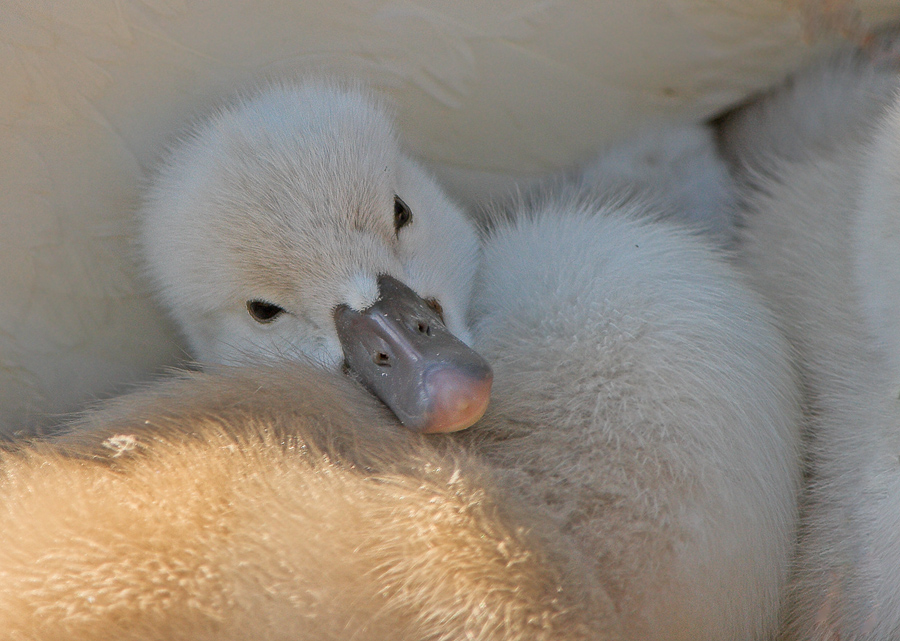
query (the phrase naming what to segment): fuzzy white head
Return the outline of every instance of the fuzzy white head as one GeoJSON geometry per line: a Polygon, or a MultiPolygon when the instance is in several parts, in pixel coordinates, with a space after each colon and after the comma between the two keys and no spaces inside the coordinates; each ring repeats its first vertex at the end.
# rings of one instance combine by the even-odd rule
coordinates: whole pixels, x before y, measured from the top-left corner
{"type": "Polygon", "coordinates": [[[377,276],[390,275],[440,306],[448,329],[464,341],[470,341],[464,319],[477,259],[477,237],[463,215],[419,165],[401,151],[391,122],[377,101],[359,89],[348,89],[335,83],[312,82],[299,85],[276,85],[224,109],[201,124],[175,148],[158,173],[141,214],[141,244],[151,275],[199,361],[235,364],[265,358],[307,356],[328,366],[338,366],[343,358],[332,315],[339,304],[361,312],[378,297],[377,276]]]}

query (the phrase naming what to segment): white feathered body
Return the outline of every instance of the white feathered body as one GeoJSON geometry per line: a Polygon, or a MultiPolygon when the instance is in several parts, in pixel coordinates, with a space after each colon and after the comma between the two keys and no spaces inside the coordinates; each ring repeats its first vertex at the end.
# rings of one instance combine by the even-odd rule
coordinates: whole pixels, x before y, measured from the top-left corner
{"type": "Polygon", "coordinates": [[[724,262],[703,241],[672,225],[648,220],[639,206],[602,204],[574,190],[536,207],[513,227],[498,229],[484,248],[484,282],[476,297],[476,345],[495,368],[495,392],[487,422],[472,429],[472,437],[486,439],[479,449],[517,496],[550,516],[570,549],[583,551],[595,577],[615,599],[629,639],[765,639],[774,632],[793,547],[797,489],[799,481],[797,393],[784,342],[767,313],[724,262]]]}
{"type": "Polygon", "coordinates": [[[774,307],[798,353],[806,392],[809,486],[805,502],[800,550],[793,585],[788,638],[808,640],[855,639],[890,640],[900,633],[900,415],[900,106],[890,97],[899,85],[894,69],[871,62],[865,54],[846,54],[800,77],[788,87],[732,116],[722,133],[747,185],[739,262],[774,307]]]}

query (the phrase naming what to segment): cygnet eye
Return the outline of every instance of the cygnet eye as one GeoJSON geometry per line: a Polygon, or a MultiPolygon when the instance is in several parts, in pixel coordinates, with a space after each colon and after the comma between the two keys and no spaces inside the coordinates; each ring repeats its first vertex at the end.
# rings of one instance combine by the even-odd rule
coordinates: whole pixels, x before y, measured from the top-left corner
{"type": "Polygon", "coordinates": [[[252,318],[258,322],[263,324],[271,322],[286,311],[279,306],[259,300],[247,301],[247,309],[252,318]]]}
{"type": "Polygon", "coordinates": [[[409,224],[412,220],[412,212],[408,206],[399,196],[395,195],[394,198],[394,222],[395,232],[399,233],[400,229],[409,224]]]}

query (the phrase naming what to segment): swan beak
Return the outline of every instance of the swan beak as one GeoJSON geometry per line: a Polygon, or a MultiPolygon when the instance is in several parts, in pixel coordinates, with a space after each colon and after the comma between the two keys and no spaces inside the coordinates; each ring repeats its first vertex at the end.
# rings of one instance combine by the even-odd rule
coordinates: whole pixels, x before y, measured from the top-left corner
{"type": "Polygon", "coordinates": [[[492,369],[481,356],[448,331],[437,313],[409,287],[389,276],[380,276],[378,280],[380,296],[372,306],[359,313],[344,305],[337,307],[334,314],[337,331],[343,350],[346,364],[366,386],[390,408],[404,425],[412,430],[429,433],[458,431],[469,427],[482,417],[488,404],[492,382],[492,369]]]}

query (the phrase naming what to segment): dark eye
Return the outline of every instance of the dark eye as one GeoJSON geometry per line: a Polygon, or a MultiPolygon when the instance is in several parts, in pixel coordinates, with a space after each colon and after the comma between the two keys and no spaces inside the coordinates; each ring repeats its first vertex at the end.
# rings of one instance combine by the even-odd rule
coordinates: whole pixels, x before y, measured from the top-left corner
{"type": "Polygon", "coordinates": [[[253,319],[260,323],[268,323],[273,321],[286,311],[279,306],[258,300],[247,301],[247,309],[253,319]]]}
{"type": "Polygon", "coordinates": [[[410,209],[408,206],[399,196],[395,195],[394,200],[394,226],[396,232],[410,223],[412,219],[412,214],[410,209]]]}

